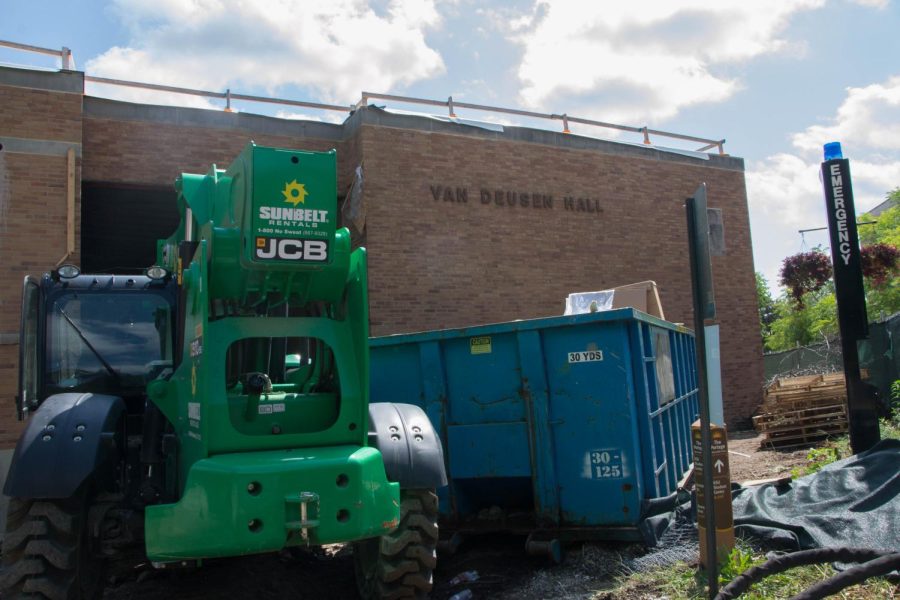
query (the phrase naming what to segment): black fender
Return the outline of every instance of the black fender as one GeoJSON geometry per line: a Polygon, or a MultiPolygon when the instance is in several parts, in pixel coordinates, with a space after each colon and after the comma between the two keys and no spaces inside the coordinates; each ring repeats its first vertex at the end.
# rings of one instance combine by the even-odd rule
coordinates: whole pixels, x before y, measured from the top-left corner
{"type": "Polygon", "coordinates": [[[369,407],[369,426],[368,437],[369,445],[379,450],[383,456],[387,477],[390,481],[399,483],[403,489],[423,489],[444,487],[448,483],[441,442],[429,419],[421,408],[415,405],[394,403],[372,403],[369,407]]]}
{"type": "Polygon", "coordinates": [[[116,396],[87,393],[64,393],[47,397],[31,417],[16,447],[3,491],[6,496],[28,498],[70,498],[86,480],[93,476],[98,487],[109,489],[116,476],[115,469],[119,453],[116,436],[126,408],[124,401],[116,396]]]}

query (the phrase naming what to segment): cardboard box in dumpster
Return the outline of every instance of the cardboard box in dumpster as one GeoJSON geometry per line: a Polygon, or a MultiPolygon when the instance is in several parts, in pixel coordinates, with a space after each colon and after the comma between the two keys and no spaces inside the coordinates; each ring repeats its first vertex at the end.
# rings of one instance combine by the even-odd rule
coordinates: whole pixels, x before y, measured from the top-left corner
{"type": "Polygon", "coordinates": [[[565,315],[588,313],[627,307],[632,307],[661,319],[665,319],[655,281],[644,281],[616,287],[612,289],[593,292],[585,292],[569,294],[566,301],[565,315]]]}

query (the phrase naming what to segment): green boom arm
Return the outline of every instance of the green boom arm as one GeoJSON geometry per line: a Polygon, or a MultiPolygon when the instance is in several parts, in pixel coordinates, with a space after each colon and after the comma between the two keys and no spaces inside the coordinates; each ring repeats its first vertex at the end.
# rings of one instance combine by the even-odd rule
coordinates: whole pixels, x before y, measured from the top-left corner
{"type": "Polygon", "coordinates": [[[176,183],[182,220],[174,235],[158,244],[159,262],[177,274],[181,294],[179,305],[180,342],[173,376],[152,383],[147,392],[173,426],[179,442],[172,484],[179,502],[148,507],[145,524],[148,556],[154,560],[176,560],[269,551],[293,544],[346,541],[381,535],[397,524],[399,486],[386,480],[381,453],[366,446],[368,397],[367,298],[365,249],[350,250],[349,231],[337,228],[336,154],[262,148],[250,143],[227,170],[212,169],[205,175],[183,174],[176,183]]]}

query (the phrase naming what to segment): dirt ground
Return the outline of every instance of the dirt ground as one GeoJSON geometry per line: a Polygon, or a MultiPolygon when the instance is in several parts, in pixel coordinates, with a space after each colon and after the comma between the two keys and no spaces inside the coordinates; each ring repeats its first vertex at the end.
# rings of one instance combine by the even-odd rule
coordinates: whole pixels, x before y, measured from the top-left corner
{"type": "MultiPolygon", "coordinates": [[[[352,556],[349,548],[331,547],[324,549],[211,561],[202,568],[191,572],[154,570],[145,565],[136,568],[120,569],[104,595],[104,600],[191,600],[225,598],[232,600],[317,599],[351,599],[356,597],[352,556]]],[[[590,598],[610,587],[618,568],[620,556],[641,553],[640,547],[626,544],[581,544],[567,546],[563,565],[552,565],[546,559],[527,556],[524,550],[525,538],[513,536],[484,536],[467,540],[454,556],[440,556],[434,578],[435,585],[431,598],[445,600],[463,589],[471,589],[474,599],[489,598],[528,600],[590,598]],[[455,575],[470,570],[479,571],[478,582],[452,586],[448,583],[455,575]]],[[[734,432],[729,439],[732,479],[737,482],[789,475],[792,468],[805,464],[807,448],[785,451],[759,450],[760,437],[754,432],[734,432]]]]}
{"type": "Polygon", "coordinates": [[[752,430],[730,433],[728,442],[731,474],[732,480],[739,483],[747,481],[774,478],[790,475],[792,468],[806,464],[806,456],[810,446],[783,450],[760,450],[761,435],[752,430]]]}

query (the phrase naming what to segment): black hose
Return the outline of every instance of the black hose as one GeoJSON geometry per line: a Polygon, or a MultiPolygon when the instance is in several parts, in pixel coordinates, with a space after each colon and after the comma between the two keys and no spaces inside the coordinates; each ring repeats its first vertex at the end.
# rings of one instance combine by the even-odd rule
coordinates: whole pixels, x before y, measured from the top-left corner
{"type": "Polygon", "coordinates": [[[817,583],[803,592],[794,596],[791,600],[818,600],[834,594],[844,589],[873,577],[886,575],[891,572],[900,568],[900,553],[894,553],[870,561],[843,571],[822,582],[817,583]]]}
{"type": "MultiPolygon", "coordinates": [[[[733,600],[749,589],[751,585],[769,576],[800,566],[830,562],[863,563],[894,554],[894,551],[860,548],[823,548],[800,551],[776,556],[757,566],[751,568],[739,575],[715,595],[715,600],[733,600]]],[[[814,598],[811,596],[803,598],[814,598]]]]}

